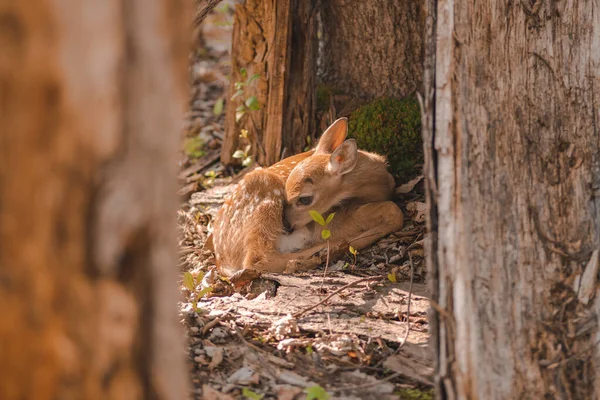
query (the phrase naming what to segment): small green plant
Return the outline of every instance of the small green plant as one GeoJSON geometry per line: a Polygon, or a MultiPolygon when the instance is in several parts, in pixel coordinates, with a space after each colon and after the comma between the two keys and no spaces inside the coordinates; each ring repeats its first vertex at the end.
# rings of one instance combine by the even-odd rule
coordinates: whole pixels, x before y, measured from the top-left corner
{"type": "Polygon", "coordinates": [[[253,400],[261,400],[264,396],[264,394],[259,394],[247,388],[243,388],[242,391],[242,395],[246,398],[253,400]]]}
{"type": "Polygon", "coordinates": [[[312,347],[313,346],[309,344],[309,345],[306,346],[306,354],[308,355],[312,355],[314,351],[312,347]]]}
{"type": "MultiPolygon", "coordinates": [[[[249,87],[256,79],[260,78],[261,75],[257,73],[247,78],[248,73],[245,68],[240,68],[240,74],[244,81],[235,82],[234,85],[236,92],[232,95],[231,100],[239,103],[236,109],[235,119],[237,124],[245,115],[249,115],[253,126],[256,131],[256,125],[253,120],[250,111],[256,111],[261,109],[261,105],[256,96],[246,96],[245,89],[249,87]]],[[[242,159],[242,164],[245,168],[252,164],[252,157],[249,153],[252,146],[249,143],[244,150],[237,149],[232,156],[234,158],[242,159]]],[[[250,140],[248,130],[242,128],[240,136],[247,144],[250,140]]]]}
{"type": "MultiPolygon", "coordinates": [[[[314,210],[310,210],[309,213],[312,219],[322,227],[321,234],[322,239],[327,241],[327,255],[323,278],[325,278],[327,272],[330,256],[330,243],[329,239],[331,236],[331,231],[327,227],[333,219],[336,213],[329,214],[325,219],[318,211],[314,210]]],[[[321,288],[324,281],[324,279],[321,283],[321,288]]]]}
{"type": "Polygon", "coordinates": [[[251,155],[250,156],[249,152],[251,149],[251,145],[249,144],[245,147],[244,151],[239,149],[237,150],[233,153],[232,157],[238,159],[242,159],[242,164],[245,168],[251,165],[253,161],[251,155]]]}
{"type": "Polygon", "coordinates": [[[204,277],[204,273],[200,271],[196,277],[188,271],[185,271],[183,278],[183,285],[193,294],[194,310],[199,313],[202,310],[199,306],[199,300],[207,294],[213,291],[213,288],[209,286],[203,289],[199,290],[198,289],[204,277]]]}
{"type": "Polygon", "coordinates": [[[306,138],[306,144],[304,148],[303,147],[303,151],[307,151],[310,150],[312,142],[312,139],[310,135],[307,135],[306,138]]]}
{"type": "Polygon", "coordinates": [[[221,97],[216,101],[214,106],[213,109],[213,113],[215,117],[219,117],[222,113],[224,108],[224,98],[221,97]]]}
{"type": "Polygon", "coordinates": [[[261,75],[257,73],[248,78],[247,77],[247,70],[241,67],[240,72],[241,77],[246,81],[240,81],[233,83],[236,91],[232,96],[230,100],[234,101],[238,99],[243,100],[236,109],[236,117],[235,115],[236,123],[240,121],[248,111],[256,111],[261,109],[261,105],[256,96],[245,97],[245,89],[253,83],[256,79],[260,78],[261,75]]]}
{"type": "Polygon", "coordinates": [[[204,176],[207,177],[203,180],[202,185],[206,188],[207,188],[211,187],[214,183],[214,181],[220,173],[213,170],[212,170],[205,172],[204,176]]]}
{"type": "Polygon", "coordinates": [[[316,386],[311,386],[306,388],[305,391],[306,395],[306,400],[329,400],[330,396],[324,388],[318,385],[314,385],[316,386]]]}
{"type": "Polygon", "coordinates": [[[387,275],[389,281],[393,283],[397,283],[396,271],[392,271],[391,273],[387,275]]]}
{"type": "Polygon", "coordinates": [[[326,219],[316,210],[310,210],[309,213],[312,219],[316,222],[323,227],[321,234],[322,239],[327,240],[331,237],[331,231],[328,229],[326,229],[329,224],[333,220],[335,213],[329,214],[326,219]]]}
{"type": "Polygon", "coordinates": [[[354,263],[352,267],[354,268],[356,266],[357,262],[357,256],[358,252],[354,247],[350,245],[349,247],[349,251],[354,257],[354,263]]]}
{"type": "Polygon", "coordinates": [[[398,392],[394,393],[399,396],[400,399],[413,400],[432,400],[434,397],[434,393],[433,389],[426,390],[422,390],[409,388],[401,388],[398,392]]]}
{"type": "Polygon", "coordinates": [[[200,137],[195,137],[191,138],[187,138],[184,142],[184,151],[187,156],[191,158],[198,158],[202,157],[205,153],[203,150],[204,142],[200,137]]]}

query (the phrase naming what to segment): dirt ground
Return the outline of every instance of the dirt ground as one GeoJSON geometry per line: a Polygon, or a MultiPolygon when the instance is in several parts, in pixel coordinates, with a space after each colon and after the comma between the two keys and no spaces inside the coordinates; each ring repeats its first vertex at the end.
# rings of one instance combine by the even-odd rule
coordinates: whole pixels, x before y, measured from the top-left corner
{"type": "Polygon", "coordinates": [[[361,250],[356,259],[350,252],[341,260],[333,260],[325,277],[323,269],[296,275],[263,275],[238,293],[234,291],[230,282],[215,272],[213,254],[204,248],[212,219],[232,185],[245,172],[223,168],[219,161],[224,115],[221,105],[227,103],[231,22],[231,3],[226,2],[207,18],[202,27],[203,37],[191,59],[190,78],[191,87],[190,106],[183,135],[180,179],[183,202],[178,217],[180,232],[180,263],[184,300],[180,305],[181,320],[187,328],[189,344],[189,364],[193,383],[192,394],[195,399],[327,399],[401,398],[416,399],[431,398],[432,359],[427,344],[429,336],[427,313],[429,307],[423,251],[424,234],[422,183],[419,178],[398,188],[398,203],[405,213],[406,223],[402,230],[383,239],[369,248],[361,250]]]}

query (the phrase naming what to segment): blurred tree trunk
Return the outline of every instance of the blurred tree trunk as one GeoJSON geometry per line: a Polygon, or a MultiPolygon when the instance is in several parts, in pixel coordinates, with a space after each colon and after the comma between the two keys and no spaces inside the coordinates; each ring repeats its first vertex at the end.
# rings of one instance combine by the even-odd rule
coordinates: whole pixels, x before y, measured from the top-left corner
{"type": "Polygon", "coordinates": [[[100,2],[65,0],[0,1],[0,191],[0,391],[0,399],[184,399],[188,389],[182,350],[183,336],[176,315],[178,273],[175,266],[176,157],[181,117],[186,96],[185,87],[192,10],[186,0],[131,0],[100,2]]]}
{"type": "Polygon", "coordinates": [[[251,143],[251,152],[262,165],[270,165],[280,160],[282,155],[289,155],[302,151],[306,137],[314,132],[316,58],[317,52],[316,0],[247,0],[242,4],[236,5],[232,46],[232,70],[230,86],[230,97],[240,91],[227,108],[225,137],[222,148],[221,161],[227,164],[233,161],[232,154],[251,143]],[[241,128],[249,132],[249,139],[240,138],[241,128]],[[240,88],[238,81],[243,84],[255,75],[259,77],[240,88]]]}
{"type": "Polygon", "coordinates": [[[474,0],[428,0],[426,47],[424,140],[431,238],[428,244],[428,261],[436,310],[432,327],[438,361],[437,398],[507,399],[512,398],[592,399],[600,397],[598,327],[600,308],[598,277],[598,250],[600,246],[600,144],[598,89],[600,85],[600,16],[596,2],[509,2],[494,0],[484,6],[474,0]]]}

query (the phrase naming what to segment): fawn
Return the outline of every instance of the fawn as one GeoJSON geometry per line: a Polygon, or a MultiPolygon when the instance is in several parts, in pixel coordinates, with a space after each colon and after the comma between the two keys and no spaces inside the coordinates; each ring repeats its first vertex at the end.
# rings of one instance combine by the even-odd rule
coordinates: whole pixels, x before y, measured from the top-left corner
{"type": "Polygon", "coordinates": [[[226,201],[215,219],[213,237],[217,266],[223,274],[230,275],[244,269],[271,272],[280,272],[314,268],[322,262],[321,252],[326,246],[320,236],[320,227],[313,222],[308,210],[316,210],[322,214],[337,212],[329,227],[332,233],[330,244],[334,252],[339,252],[351,243],[357,250],[363,248],[384,236],[401,228],[403,223],[403,214],[396,204],[390,201],[393,195],[394,180],[387,170],[384,157],[358,150],[354,140],[345,140],[347,133],[347,120],[343,118],[334,122],[321,137],[315,150],[289,157],[266,169],[257,169],[247,174],[226,201]]]}

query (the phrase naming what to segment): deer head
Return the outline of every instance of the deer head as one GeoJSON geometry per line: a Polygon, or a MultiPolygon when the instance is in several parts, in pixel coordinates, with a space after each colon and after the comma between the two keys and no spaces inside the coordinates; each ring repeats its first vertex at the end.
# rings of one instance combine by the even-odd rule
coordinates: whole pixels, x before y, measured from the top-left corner
{"type": "Polygon", "coordinates": [[[392,196],[394,184],[394,180],[387,170],[385,157],[358,150],[356,143],[353,139],[345,140],[348,128],[347,118],[342,118],[335,121],[322,136],[313,155],[309,156],[297,165],[290,174],[285,186],[286,194],[285,219],[291,228],[308,225],[312,220],[308,211],[315,210],[322,214],[326,213],[343,202],[348,202],[354,199],[361,203],[390,200],[392,196]]]}

